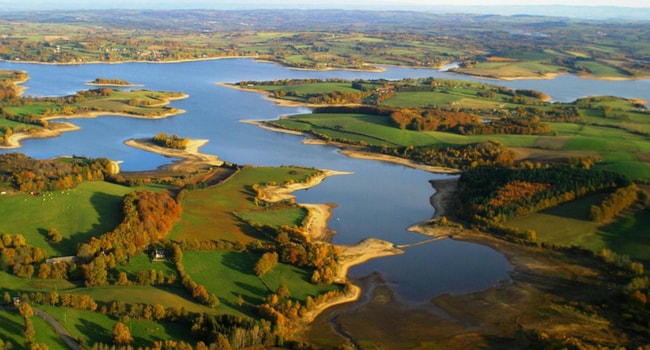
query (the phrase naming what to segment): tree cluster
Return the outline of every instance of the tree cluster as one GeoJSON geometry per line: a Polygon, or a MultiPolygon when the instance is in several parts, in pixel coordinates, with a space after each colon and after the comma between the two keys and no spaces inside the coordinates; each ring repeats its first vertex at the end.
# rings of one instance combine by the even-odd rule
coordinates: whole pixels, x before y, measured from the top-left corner
{"type": "Polygon", "coordinates": [[[421,146],[415,147],[411,146],[398,148],[376,147],[372,150],[382,153],[409,159],[424,164],[436,166],[440,166],[464,170],[470,168],[481,166],[510,166],[514,165],[514,157],[511,151],[499,142],[488,141],[484,142],[443,148],[432,146],[421,146]]]}
{"type": "Polygon", "coordinates": [[[4,233],[0,233],[0,270],[12,273],[17,276],[23,278],[31,278],[35,272],[35,266],[45,261],[47,257],[47,253],[38,247],[32,247],[27,244],[23,236],[19,234],[11,235],[4,233]]]}
{"type": "Polygon", "coordinates": [[[109,79],[101,77],[98,77],[91,82],[92,84],[105,85],[131,85],[129,82],[121,79],[109,79]]]}
{"type": "Polygon", "coordinates": [[[152,138],[152,142],[157,145],[163,147],[167,148],[184,150],[187,146],[189,141],[187,138],[182,138],[175,134],[168,135],[167,133],[161,132],[152,138]]]}
{"type": "Polygon", "coordinates": [[[639,188],[633,183],[628,186],[620,188],[611,194],[599,205],[594,205],[590,207],[589,216],[590,219],[597,222],[604,222],[612,219],[622,211],[637,201],[639,192],[639,188]]]}
{"type": "Polygon", "coordinates": [[[25,192],[36,192],[69,189],[84,181],[104,180],[115,170],[112,162],[105,158],[98,158],[94,159],[82,157],[64,158],[59,158],[48,160],[38,160],[19,153],[7,153],[0,156],[0,182],[11,183],[15,189],[25,192]]]}
{"type": "Polygon", "coordinates": [[[623,176],[612,172],[591,170],[566,166],[555,166],[546,168],[529,168],[517,169],[498,167],[479,167],[467,169],[461,176],[458,182],[458,196],[460,204],[456,214],[476,224],[500,225],[510,218],[543,210],[588,194],[606,191],[629,185],[630,181],[623,176]]]}

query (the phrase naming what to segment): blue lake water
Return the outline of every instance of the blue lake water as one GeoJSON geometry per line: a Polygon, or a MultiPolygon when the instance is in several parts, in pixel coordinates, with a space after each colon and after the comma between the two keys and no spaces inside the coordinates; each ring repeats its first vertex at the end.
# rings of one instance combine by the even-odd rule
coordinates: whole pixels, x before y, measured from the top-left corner
{"type": "MultiPolygon", "coordinates": [[[[188,113],[160,120],[147,120],[112,116],[72,120],[82,130],[66,133],[58,138],[25,140],[21,149],[0,152],[21,152],[40,159],[72,154],[121,160],[123,171],[149,170],[171,161],[167,158],[125,146],[122,142],[131,138],[150,137],[160,132],[175,133],[184,137],[211,140],[201,150],[238,164],[267,165],[297,165],[353,172],[353,175],[331,177],[315,188],[296,193],[298,201],[309,203],[337,203],[329,226],[338,232],[334,239],[336,244],[353,244],[367,237],[374,237],[400,244],[414,243],[427,238],[405,231],[406,227],[431,217],[434,213],[428,199],[434,192],[428,180],[446,177],[389,163],[346,158],[333,146],[302,145],[303,136],[275,133],[239,121],[247,119],[274,119],[281,115],[308,112],[307,108],[275,106],[261,95],[222,87],[218,82],[237,82],[243,80],[267,80],[300,78],[393,79],[427,77],[480,80],[513,88],[542,90],[557,101],[569,101],[589,95],[612,95],[650,100],[650,80],[622,81],[602,81],[582,79],[574,76],[561,76],[551,80],[488,81],[427,69],[389,67],[383,72],[323,71],[292,70],[273,64],[244,59],[217,60],[162,64],[143,63],[66,65],[61,66],[0,62],[0,69],[18,69],[27,71],[30,77],[25,94],[33,96],[64,96],[88,88],[85,83],[99,77],[124,79],[152,90],[181,91],[190,95],[188,99],[174,101],[171,105],[188,113]]],[[[350,276],[358,278],[377,270],[393,283],[400,297],[412,301],[422,301],[445,292],[458,293],[480,290],[508,277],[510,266],[502,255],[487,247],[448,239],[409,248],[404,255],[374,260],[351,269],[350,276]]]]}

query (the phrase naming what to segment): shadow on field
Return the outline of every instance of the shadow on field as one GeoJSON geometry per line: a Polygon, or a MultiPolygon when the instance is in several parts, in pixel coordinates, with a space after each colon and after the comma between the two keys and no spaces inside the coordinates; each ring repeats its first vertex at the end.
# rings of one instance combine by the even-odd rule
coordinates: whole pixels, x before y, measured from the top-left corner
{"type": "Polygon", "coordinates": [[[87,339],[91,339],[95,342],[100,342],[108,344],[112,344],[112,337],[111,330],[107,329],[100,325],[94,322],[83,319],[79,319],[80,324],[76,326],[77,330],[87,339]]]}
{"type": "Polygon", "coordinates": [[[226,252],[222,257],[222,264],[228,268],[239,272],[248,275],[254,275],[254,267],[259,255],[254,254],[250,254],[234,252],[226,252]]]}
{"type": "MultiPolygon", "coordinates": [[[[14,322],[10,319],[9,318],[4,316],[3,313],[8,312],[6,313],[10,312],[5,310],[4,312],[0,312],[0,324],[2,325],[2,329],[8,334],[23,334],[24,332],[24,326],[25,325],[14,322]]],[[[15,311],[17,315],[17,313],[19,312],[15,311]]]]}
{"type": "MultiPolygon", "coordinates": [[[[123,219],[123,215],[121,205],[122,197],[102,192],[95,192],[90,198],[90,203],[95,212],[91,213],[96,216],[96,222],[89,231],[81,232],[77,232],[72,234],[69,238],[65,238],[59,243],[51,245],[62,255],[74,255],[76,251],[78,244],[87,242],[93,237],[97,237],[114,229],[123,219]]],[[[80,215],[90,215],[88,213],[80,215]]],[[[47,230],[44,234],[47,235],[47,230]]]]}

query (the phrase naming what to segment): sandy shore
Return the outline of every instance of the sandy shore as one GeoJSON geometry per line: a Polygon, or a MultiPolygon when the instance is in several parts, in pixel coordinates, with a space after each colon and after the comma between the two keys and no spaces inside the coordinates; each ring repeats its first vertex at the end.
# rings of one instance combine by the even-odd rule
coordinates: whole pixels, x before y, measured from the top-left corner
{"type": "MultiPolygon", "coordinates": [[[[332,204],[312,204],[300,203],[300,205],[309,211],[309,220],[304,226],[305,233],[309,236],[312,242],[330,242],[333,233],[328,227],[327,223],[331,215],[331,209],[336,206],[332,204]]],[[[269,202],[278,202],[284,200],[295,198],[292,193],[296,191],[313,187],[319,184],[326,178],[331,176],[352,174],[352,173],[329,170],[321,170],[321,174],[312,178],[308,182],[300,183],[296,183],[284,186],[267,186],[262,189],[262,199],[269,202]]]]}
{"type": "MultiPolygon", "coordinates": [[[[401,249],[397,248],[394,244],[390,242],[372,238],[368,238],[355,245],[338,245],[341,251],[339,259],[339,265],[336,277],[336,283],[348,283],[347,274],[349,269],[353,266],[358,265],[373,259],[388,256],[397,255],[405,252],[401,249]]],[[[308,312],[301,317],[301,321],[307,324],[312,322],[317,316],[325,310],[333,306],[356,301],[361,297],[362,293],[361,287],[355,284],[349,284],[348,293],[330,300],[322,304],[316,305],[314,309],[308,312]]]]}
{"type": "Polygon", "coordinates": [[[12,149],[21,147],[21,141],[25,139],[40,138],[47,138],[58,137],[64,132],[80,130],[79,127],[71,123],[61,122],[63,123],[57,123],[53,128],[45,129],[41,129],[37,131],[29,133],[30,132],[19,132],[11,135],[4,145],[0,145],[0,149],[12,149]]]}
{"type": "Polygon", "coordinates": [[[387,162],[398,164],[434,173],[457,174],[461,174],[458,169],[449,168],[437,166],[433,166],[417,163],[411,160],[406,159],[394,156],[368,152],[348,147],[344,145],[336,146],[343,147],[340,152],[341,153],[351,158],[366,159],[387,162]]]}
{"type": "Polygon", "coordinates": [[[206,144],[210,140],[196,139],[190,139],[187,146],[184,150],[177,149],[173,149],[159,146],[152,143],[151,139],[131,139],[124,142],[128,146],[155,153],[172,158],[180,158],[182,160],[171,165],[164,166],[170,170],[179,171],[185,170],[189,167],[201,165],[221,166],[225,163],[217,156],[200,152],[199,148],[206,144]]]}
{"type": "MultiPolygon", "coordinates": [[[[372,238],[368,238],[355,245],[336,245],[340,251],[338,268],[335,278],[336,283],[344,284],[348,282],[347,275],[349,268],[373,259],[392,255],[401,254],[405,252],[390,242],[372,238]]],[[[305,226],[305,231],[313,241],[327,242],[331,237],[332,233],[327,224],[333,205],[329,204],[299,204],[310,211],[310,220],[305,226]]],[[[350,174],[350,173],[328,170],[323,170],[321,174],[304,183],[297,183],[286,186],[270,186],[262,189],[262,198],[267,201],[275,202],[295,197],[291,193],[297,190],[314,187],[330,176],[350,174]]],[[[315,308],[301,317],[301,323],[309,323],[322,312],[332,306],[358,300],[362,292],[359,286],[351,284],[347,294],[334,298],[315,306],[315,308]]]]}

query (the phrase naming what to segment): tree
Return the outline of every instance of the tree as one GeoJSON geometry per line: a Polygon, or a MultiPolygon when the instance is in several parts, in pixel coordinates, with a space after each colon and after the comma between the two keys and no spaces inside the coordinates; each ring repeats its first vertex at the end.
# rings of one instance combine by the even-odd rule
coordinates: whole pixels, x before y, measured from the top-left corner
{"type": "Polygon", "coordinates": [[[271,252],[269,253],[264,253],[255,265],[254,270],[255,274],[260,277],[269,271],[277,264],[278,260],[278,254],[275,252],[271,252]]]}
{"type": "Polygon", "coordinates": [[[286,299],[290,297],[291,295],[291,294],[288,288],[285,284],[281,284],[276,291],[276,294],[282,299],[286,299]]]}
{"type": "Polygon", "coordinates": [[[58,243],[62,241],[62,236],[58,231],[58,230],[54,228],[50,228],[47,234],[48,240],[53,243],[58,243]]]}
{"type": "Polygon", "coordinates": [[[112,332],[113,336],[113,342],[117,345],[130,345],[133,341],[133,337],[131,336],[129,328],[121,322],[117,322],[113,328],[112,332]]]}

